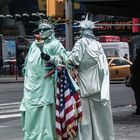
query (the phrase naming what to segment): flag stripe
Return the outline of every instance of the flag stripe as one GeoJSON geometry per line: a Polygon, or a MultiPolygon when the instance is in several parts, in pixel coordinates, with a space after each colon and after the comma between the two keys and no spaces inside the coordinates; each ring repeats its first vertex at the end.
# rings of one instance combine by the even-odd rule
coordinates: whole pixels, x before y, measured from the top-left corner
{"type": "Polygon", "coordinates": [[[66,70],[62,68],[59,74],[57,75],[59,76],[57,82],[56,100],[56,132],[59,137],[61,137],[62,140],[66,140],[70,137],[69,133],[71,133],[71,135],[74,135],[75,132],[76,135],[78,128],[78,121],[82,116],[82,110],[80,98],[79,92],[76,92],[73,85],[68,76],[69,76],[66,70]],[[73,131],[74,133],[72,133],[73,131]]]}

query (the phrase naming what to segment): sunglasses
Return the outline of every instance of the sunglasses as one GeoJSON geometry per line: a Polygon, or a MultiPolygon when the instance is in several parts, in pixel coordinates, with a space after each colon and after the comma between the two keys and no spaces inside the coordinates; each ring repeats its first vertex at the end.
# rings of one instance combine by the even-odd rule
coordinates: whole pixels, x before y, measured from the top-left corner
{"type": "Polygon", "coordinates": [[[37,30],[40,32],[44,32],[51,29],[48,28],[45,28],[37,30]]]}

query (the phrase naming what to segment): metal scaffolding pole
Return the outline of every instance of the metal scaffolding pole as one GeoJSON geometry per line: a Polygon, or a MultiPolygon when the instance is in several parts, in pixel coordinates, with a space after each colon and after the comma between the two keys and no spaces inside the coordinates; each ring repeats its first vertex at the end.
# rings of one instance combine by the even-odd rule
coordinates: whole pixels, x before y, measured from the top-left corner
{"type": "Polygon", "coordinates": [[[66,31],[65,35],[66,41],[66,50],[70,51],[72,49],[73,45],[73,28],[72,30],[73,22],[73,13],[72,15],[73,11],[73,5],[72,0],[66,0],[65,3],[65,12],[66,20],[67,18],[68,22],[66,22],[66,31]]]}

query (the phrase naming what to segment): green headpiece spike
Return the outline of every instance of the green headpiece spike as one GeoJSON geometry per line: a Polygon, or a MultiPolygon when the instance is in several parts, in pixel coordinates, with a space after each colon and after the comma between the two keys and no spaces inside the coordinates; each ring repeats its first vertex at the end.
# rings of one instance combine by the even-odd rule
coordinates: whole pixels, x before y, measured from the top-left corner
{"type": "Polygon", "coordinates": [[[91,29],[96,28],[95,22],[96,23],[99,21],[92,22],[92,21],[87,18],[89,18],[87,13],[85,20],[81,21],[79,26],[83,29],[91,29]]]}
{"type": "Polygon", "coordinates": [[[38,25],[38,22],[34,21],[29,21],[29,23],[32,23],[38,25]]]}
{"type": "Polygon", "coordinates": [[[28,22],[33,23],[39,26],[38,27],[38,28],[32,32],[35,32],[41,29],[43,25],[43,28],[46,28],[52,30],[54,29],[54,24],[55,26],[57,22],[61,20],[62,19],[59,19],[57,20],[52,17],[48,17],[47,19],[43,19],[39,14],[38,12],[37,15],[39,17],[39,21],[35,22],[37,21],[30,21],[28,22]]]}
{"type": "Polygon", "coordinates": [[[43,18],[40,16],[38,12],[37,11],[37,16],[41,19],[39,20],[43,22],[43,18]]]}
{"type": "Polygon", "coordinates": [[[85,19],[86,20],[88,20],[88,12],[85,19]]]}

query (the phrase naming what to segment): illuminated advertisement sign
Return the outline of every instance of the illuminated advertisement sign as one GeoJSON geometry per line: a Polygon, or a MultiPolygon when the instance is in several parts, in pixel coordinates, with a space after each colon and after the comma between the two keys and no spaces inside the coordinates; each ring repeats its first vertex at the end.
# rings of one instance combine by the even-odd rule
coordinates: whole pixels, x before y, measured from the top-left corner
{"type": "Polygon", "coordinates": [[[94,33],[98,35],[99,34],[112,34],[116,35],[123,34],[132,34],[132,26],[129,24],[132,24],[132,21],[105,21],[97,23],[100,24],[104,24],[107,26],[101,26],[100,28],[96,28],[94,29],[94,33]],[[124,24],[126,25],[123,25],[124,24]]]}

